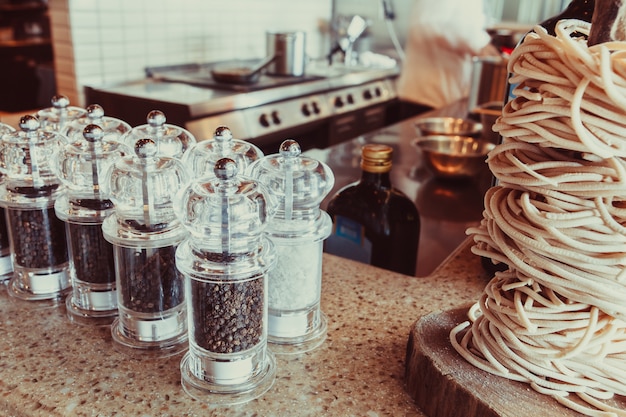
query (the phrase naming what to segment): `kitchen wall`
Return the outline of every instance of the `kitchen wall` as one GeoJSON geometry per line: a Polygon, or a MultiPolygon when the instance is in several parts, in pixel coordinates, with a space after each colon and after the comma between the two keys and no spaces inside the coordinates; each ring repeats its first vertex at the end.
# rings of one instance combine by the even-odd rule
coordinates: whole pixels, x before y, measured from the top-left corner
{"type": "MultiPolygon", "coordinates": [[[[360,41],[368,43],[368,47],[374,50],[386,52],[394,48],[393,37],[397,38],[400,45],[403,46],[410,26],[410,13],[414,0],[334,0],[334,16],[351,16],[357,13],[370,21],[370,25],[365,35],[360,41]],[[383,6],[384,2],[393,12],[394,17],[391,21],[383,19],[383,6]]],[[[514,23],[531,26],[536,23],[556,14],[568,4],[571,0],[484,0],[485,9],[490,25],[500,25],[504,23],[514,23]]]]}
{"type": "Polygon", "coordinates": [[[238,58],[265,57],[265,30],[302,30],[307,32],[307,53],[313,57],[323,56],[329,49],[330,42],[328,31],[332,10],[332,0],[159,0],[49,0],[55,58],[55,69],[58,94],[67,95],[73,105],[84,106],[83,85],[102,85],[143,78],[145,66],[152,66],[196,62],[210,62],[238,58]]]}

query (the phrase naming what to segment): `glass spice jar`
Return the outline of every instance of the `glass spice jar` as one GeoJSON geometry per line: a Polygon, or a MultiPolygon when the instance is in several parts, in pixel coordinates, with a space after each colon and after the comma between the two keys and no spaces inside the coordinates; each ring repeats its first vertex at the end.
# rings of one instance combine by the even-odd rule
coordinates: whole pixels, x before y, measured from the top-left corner
{"type": "Polygon", "coordinates": [[[117,299],[113,245],[104,238],[102,227],[105,218],[114,212],[113,202],[101,190],[101,182],[105,174],[114,161],[130,153],[125,144],[113,139],[105,139],[104,129],[96,125],[86,125],[81,138],[74,134],[67,144],[54,154],[52,160],[57,175],[66,187],[55,203],[56,216],[65,222],[71,266],[72,293],[66,298],[67,315],[71,322],[82,324],[109,325],[117,315],[117,299]]]}
{"type": "Polygon", "coordinates": [[[0,185],[0,205],[5,211],[14,270],[9,283],[9,294],[24,300],[51,300],[56,303],[70,290],[69,259],[64,224],[55,214],[54,203],[62,191],[62,185],[50,166],[50,156],[65,143],[66,139],[56,132],[44,131],[40,126],[39,120],[35,116],[27,115],[21,118],[19,123],[20,131],[3,135],[0,144],[0,171],[6,180],[0,185]]]}
{"type": "Polygon", "coordinates": [[[166,116],[161,110],[153,110],[148,113],[147,118],[147,123],[132,128],[122,139],[128,146],[133,147],[138,140],[147,138],[151,139],[156,143],[158,156],[163,156],[175,158],[181,158],[186,151],[197,142],[192,133],[181,127],[171,124],[166,123],[166,116]]]}
{"type": "Polygon", "coordinates": [[[40,122],[42,129],[55,132],[62,133],[71,122],[84,116],[87,111],[83,108],[70,105],[70,101],[68,97],[63,95],[54,95],[51,100],[51,107],[45,108],[38,111],[36,115],[40,122]]]}
{"type": "Polygon", "coordinates": [[[265,185],[278,201],[278,209],[275,215],[269,222],[266,232],[276,249],[277,263],[268,273],[269,322],[268,339],[274,353],[302,353],[320,346],[326,338],[327,320],[320,307],[322,275],[322,264],[323,242],[330,234],[332,227],[330,216],[320,208],[321,202],[334,186],[334,175],[326,164],[302,155],[300,145],[294,140],[285,140],[280,146],[278,154],[266,156],[251,166],[251,176],[265,185]]]}
{"type": "Polygon", "coordinates": [[[87,107],[85,113],[79,117],[66,124],[61,133],[71,141],[76,136],[78,140],[83,140],[84,128],[90,125],[95,125],[101,128],[103,133],[102,140],[106,141],[117,140],[122,141],[122,137],[132,129],[128,123],[120,119],[104,115],[104,110],[99,104],[92,104],[87,107]]]}
{"type": "Polygon", "coordinates": [[[266,189],[256,181],[238,175],[237,165],[232,159],[224,158],[215,163],[214,176],[207,176],[191,182],[180,194],[176,204],[178,216],[190,233],[190,237],[179,246],[176,255],[177,267],[185,276],[189,321],[189,350],[180,363],[182,385],[185,391],[194,398],[214,404],[234,404],[249,401],[260,396],[270,388],[275,378],[276,368],[274,356],[267,348],[267,287],[266,274],[274,262],[274,247],[262,233],[267,221],[273,215],[275,204],[266,189]]]}
{"type": "Polygon", "coordinates": [[[186,236],[186,231],[178,220],[173,210],[173,196],[189,179],[180,159],[158,156],[156,143],[150,139],[141,139],[135,144],[134,154],[116,160],[107,173],[102,189],[116,206],[114,212],[106,218],[102,226],[105,238],[113,244],[116,269],[116,286],[118,297],[118,316],[112,324],[112,336],[118,347],[130,354],[138,353],[142,355],[149,353],[155,356],[166,356],[179,353],[186,348],[187,333],[186,308],[184,293],[184,277],[177,271],[175,258],[176,248],[186,236]]]}
{"type": "MultiPolygon", "coordinates": [[[[12,259],[6,219],[5,209],[0,207],[0,284],[7,284],[12,275],[13,271],[12,259]]],[[[15,129],[11,126],[5,123],[0,122],[0,137],[6,134],[15,132],[15,129]]],[[[0,175],[0,183],[4,183],[4,175],[0,175]]]]}
{"type": "MultiPolygon", "coordinates": [[[[5,209],[0,207],[0,285],[7,284],[13,272],[11,252],[6,221],[5,209]]],[[[5,123],[0,122],[0,137],[4,135],[16,131],[13,127],[5,123]]],[[[4,182],[4,176],[0,174],[0,183],[4,182]]]]}
{"type": "Polygon", "coordinates": [[[188,150],[182,157],[186,167],[191,170],[191,174],[197,177],[208,175],[213,175],[215,163],[220,159],[225,158],[229,158],[235,161],[240,172],[245,174],[249,166],[255,161],[264,156],[263,152],[255,145],[246,141],[234,138],[230,129],[225,126],[219,126],[215,131],[212,140],[207,140],[199,141],[188,150]]]}

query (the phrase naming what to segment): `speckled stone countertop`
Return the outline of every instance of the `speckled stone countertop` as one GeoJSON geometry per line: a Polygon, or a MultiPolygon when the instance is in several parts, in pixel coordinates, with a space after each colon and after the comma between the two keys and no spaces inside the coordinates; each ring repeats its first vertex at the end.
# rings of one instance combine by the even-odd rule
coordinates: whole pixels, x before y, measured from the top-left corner
{"type": "Polygon", "coordinates": [[[429,276],[420,278],[406,276],[325,254],[323,268],[322,311],[328,316],[328,337],[322,346],[311,352],[297,355],[277,355],[277,378],[271,389],[262,397],[242,405],[223,407],[205,404],[191,398],[181,388],[179,367],[181,355],[164,359],[131,357],[115,349],[108,327],[90,327],[70,323],[62,306],[53,307],[12,299],[3,291],[0,300],[0,416],[125,416],[151,417],[232,416],[424,416],[403,388],[405,351],[409,333],[416,320],[428,313],[460,306],[477,300],[488,279],[480,265],[480,259],[469,251],[468,240],[429,276]]]}

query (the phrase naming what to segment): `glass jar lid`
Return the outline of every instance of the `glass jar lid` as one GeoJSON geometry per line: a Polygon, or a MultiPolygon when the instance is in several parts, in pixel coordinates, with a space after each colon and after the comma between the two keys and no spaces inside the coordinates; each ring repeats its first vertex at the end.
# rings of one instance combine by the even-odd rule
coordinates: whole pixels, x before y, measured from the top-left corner
{"type": "Polygon", "coordinates": [[[334,185],[334,175],[331,169],[323,162],[301,155],[301,149],[297,141],[289,139],[281,143],[278,154],[266,156],[251,166],[251,176],[267,186],[270,192],[278,199],[278,209],[273,221],[301,221],[305,222],[314,221],[319,218],[319,207],[322,201],[334,185]]]}
{"type": "Polygon", "coordinates": [[[37,116],[41,123],[41,128],[52,131],[59,132],[63,132],[66,127],[73,121],[85,115],[86,110],[82,108],[70,105],[70,101],[69,98],[63,95],[57,95],[52,97],[51,102],[51,107],[42,109],[37,112],[37,116]]]}
{"type": "Polygon", "coordinates": [[[66,186],[66,190],[72,199],[88,199],[101,200],[109,198],[102,191],[101,183],[104,179],[107,171],[116,160],[133,152],[126,145],[106,135],[105,130],[100,126],[92,124],[86,126],[80,136],[75,135],[52,156],[52,165],[61,182],[66,186]]]}
{"type": "Polygon", "coordinates": [[[50,156],[56,152],[65,144],[66,138],[58,133],[42,129],[40,122],[35,116],[27,115],[21,118],[19,124],[20,130],[4,134],[0,143],[0,172],[6,176],[5,180],[7,189],[13,193],[26,195],[34,197],[48,195],[58,188],[60,182],[50,162],[50,156]]]}
{"type": "Polygon", "coordinates": [[[176,158],[181,158],[186,151],[196,142],[196,138],[187,130],[181,127],[171,124],[166,123],[166,116],[162,111],[154,110],[147,114],[147,124],[140,125],[133,128],[125,135],[123,139],[129,147],[133,148],[138,140],[142,140],[148,138],[154,141],[157,146],[157,155],[176,158]]]}
{"type": "Polygon", "coordinates": [[[236,163],[240,172],[245,173],[251,164],[263,156],[263,152],[256,146],[246,141],[234,138],[230,129],[225,126],[219,126],[215,131],[212,139],[200,141],[190,148],[183,156],[183,160],[192,173],[197,176],[212,175],[216,162],[223,158],[230,158],[236,163]]]}
{"type": "Polygon", "coordinates": [[[181,161],[177,159],[158,155],[157,145],[153,139],[143,139],[136,142],[133,154],[116,159],[109,170],[102,185],[103,192],[107,194],[116,206],[115,214],[124,226],[140,231],[153,232],[173,227],[178,223],[173,208],[173,200],[176,192],[181,189],[188,180],[188,174],[181,161]]]}
{"type": "Polygon", "coordinates": [[[0,136],[9,133],[14,132],[15,130],[13,127],[8,124],[1,122],[0,123],[0,136]]]}
{"type": "Polygon", "coordinates": [[[267,223],[274,213],[276,205],[274,200],[265,187],[257,181],[247,177],[239,176],[237,164],[232,159],[222,158],[214,165],[214,176],[200,178],[191,182],[180,194],[176,204],[176,211],[179,218],[201,250],[224,255],[248,253],[258,249],[259,240],[267,223]]]}
{"type": "Polygon", "coordinates": [[[104,133],[103,140],[121,140],[122,136],[131,130],[131,126],[123,120],[105,115],[104,110],[99,104],[92,104],[87,107],[85,114],[69,123],[62,132],[71,142],[76,135],[79,140],[83,138],[84,130],[88,125],[95,125],[100,127],[104,133]]]}

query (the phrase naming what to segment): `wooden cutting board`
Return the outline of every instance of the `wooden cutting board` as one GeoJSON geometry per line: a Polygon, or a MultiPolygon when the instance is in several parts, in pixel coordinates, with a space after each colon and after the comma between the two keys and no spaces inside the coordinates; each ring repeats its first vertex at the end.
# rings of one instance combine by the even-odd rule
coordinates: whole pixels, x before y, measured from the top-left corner
{"type": "MultiPolygon", "coordinates": [[[[466,320],[468,307],[427,315],[416,322],[410,333],[407,348],[405,379],[406,389],[424,413],[431,417],[527,417],[531,416],[570,417],[580,417],[580,414],[559,404],[552,398],[534,391],[529,385],[489,374],[475,367],[463,359],[455,350],[449,342],[449,332],[456,325],[466,320]]],[[[618,397],[611,403],[626,410],[626,398],[618,397]]]]}

